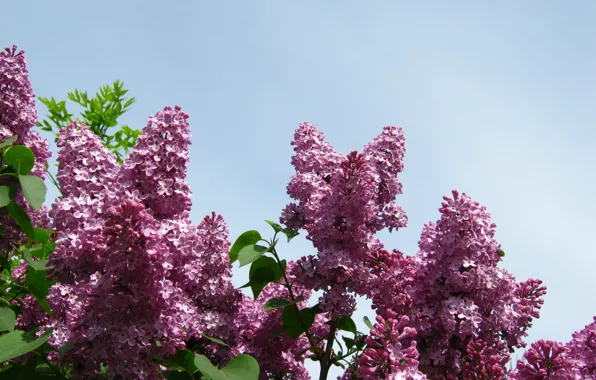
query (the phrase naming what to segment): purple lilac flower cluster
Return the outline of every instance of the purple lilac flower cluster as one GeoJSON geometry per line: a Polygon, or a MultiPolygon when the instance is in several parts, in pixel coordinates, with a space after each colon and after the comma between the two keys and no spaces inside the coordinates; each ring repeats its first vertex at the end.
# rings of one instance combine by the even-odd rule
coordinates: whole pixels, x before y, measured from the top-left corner
{"type": "MultiPolygon", "coordinates": [[[[38,132],[32,130],[37,121],[37,111],[35,107],[35,97],[29,80],[24,51],[18,51],[16,46],[0,51],[0,142],[4,142],[15,135],[19,138],[11,145],[24,145],[33,151],[35,158],[35,164],[29,175],[45,178],[47,162],[51,155],[46,140],[42,138],[38,132]]],[[[10,217],[0,215],[0,221],[5,229],[0,244],[0,249],[9,250],[13,245],[24,241],[24,234],[10,226],[10,217]]],[[[41,210],[35,210],[24,201],[23,195],[19,193],[14,200],[24,207],[34,226],[40,228],[47,228],[49,221],[46,207],[42,206],[41,210]]],[[[0,179],[1,186],[4,180],[0,179]]]]}
{"type": "Polygon", "coordinates": [[[547,340],[540,340],[532,344],[530,348],[524,355],[523,360],[518,360],[516,370],[510,373],[510,379],[527,380],[558,379],[567,380],[596,380],[596,316],[594,321],[586,326],[583,330],[573,333],[572,340],[566,344],[547,340]]]}
{"type": "Polygon", "coordinates": [[[94,375],[105,364],[110,373],[132,378],[152,378],[157,376],[157,366],[153,359],[175,353],[190,339],[201,339],[203,333],[213,333],[225,338],[233,336],[231,319],[237,297],[230,281],[231,269],[228,258],[229,247],[227,226],[222,217],[215,214],[209,215],[196,227],[189,224],[190,192],[185,181],[190,140],[187,116],[179,107],[168,107],[151,118],[134,150],[121,166],[117,166],[115,158],[88,127],[75,122],[61,132],[59,143],[59,168],[57,177],[63,193],[62,199],[54,202],[51,213],[57,235],[57,245],[49,264],[54,266],[51,275],[59,282],[51,290],[49,300],[55,311],[47,326],[56,329],[51,342],[59,347],[71,342],[77,347],[66,355],[80,376],[94,375]]]}
{"type": "Polygon", "coordinates": [[[386,127],[381,134],[365,147],[362,153],[353,152],[344,157],[335,151],[313,124],[303,122],[296,131],[293,143],[295,154],[291,161],[296,170],[287,188],[289,195],[298,202],[286,206],[280,220],[292,229],[304,228],[318,252],[317,256],[309,256],[298,261],[303,270],[300,281],[315,290],[324,290],[320,302],[322,310],[331,313],[333,318],[351,315],[355,308],[355,298],[351,293],[369,296],[371,279],[370,271],[365,265],[369,255],[383,247],[374,234],[383,228],[398,229],[407,225],[407,218],[403,210],[392,201],[401,192],[402,186],[396,175],[403,170],[404,138],[402,131],[395,127],[386,127]]]}
{"type": "Polygon", "coordinates": [[[416,337],[421,370],[431,378],[457,379],[464,369],[469,350],[476,355],[483,355],[507,357],[512,349],[525,346],[524,339],[534,317],[538,318],[545,289],[537,279],[517,284],[513,275],[497,266],[504,252],[494,238],[496,227],[485,208],[464,194],[453,191],[453,198],[445,197],[440,211],[442,216],[438,222],[425,225],[419,243],[420,251],[403,265],[403,269],[409,269],[409,275],[399,277],[400,288],[407,296],[396,294],[397,300],[383,300],[384,306],[410,318],[411,324],[418,332],[416,337]],[[400,301],[399,297],[405,298],[407,302],[400,301]]]}
{"type": "Polygon", "coordinates": [[[398,317],[396,313],[387,310],[385,319],[379,315],[376,318],[377,322],[366,339],[367,347],[358,360],[358,374],[360,379],[369,380],[384,378],[391,379],[420,380],[428,378],[418,370],[418,358],[419,354],[416,348],[415,337],[417,332],[414,328],[408,326],[410,319],[406,316],[398,317]]]}

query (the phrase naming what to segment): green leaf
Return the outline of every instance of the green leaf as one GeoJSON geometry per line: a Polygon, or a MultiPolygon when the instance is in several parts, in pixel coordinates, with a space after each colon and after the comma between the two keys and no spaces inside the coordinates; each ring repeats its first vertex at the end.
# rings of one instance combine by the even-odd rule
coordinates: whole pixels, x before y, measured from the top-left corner
{"type": "Polygon", "coordinates": [[[252,356],[245,354],[241,354],[231,359],[221,370],[227,380],[258,380],[260,373],[260,368],[257,361],[252,356]]]}
{"type": "Polygon", "coordinates": [[[212,364],[206,356],[202,355],[195,355],[194,363],[203,376],[212,380],[258,380],[260,373],[260,369],[258,363],[252,356],[245,354],[241,354],[231,359],[221,370],[212,364]]]}
{"type": "Polygon", "coordinates": [[[261,240],[261,236],[258,231],[254,230],[249,230],[240,235],[233,245],[230,251],[230,263],[234,263],[238,259],[238,255],[241,249],[247,246],[255,244],[261,240]]]}
{"type": "Polygon", "coordinates": [[[289,305],[293,304],[293,302],[284,298],[272,298],[267,301],[264,306],[264,310],[273,310],[278,308],[282,308],[289,305]]]}
{"type": "Polygon", "coordinates": [[[342,336],[342,338],[348,350],[349,350],[355,345],[355,341],[354,339],[342,336]]]}
{"type": "Polygon", "coordinates": [[[21,145],[16,145],[6,150],[4,154],[4,160],[8,165],[12,166],[15,170],[19,170],[19,174],[24,175],[28,174],[34,166],[35,161],[35,157],[33,153],[30,149],[25,146],[21,145]]]}
{"type": "Polygon", "coordinates": [[[39,245],[37,245],[28,249],[29,253],[32,257],[36,257],[42,259],[44,258],[44,247],[39,245]]]}
{"type": "Polygon", "coordinates": [[[363,319],[364,322],[367,327],[372,330],[373,328],[374,330],[374,327],[370,320],[366,315],[363,319]]]}
{"type": "Polygon", "coordinates": [[[352,319],[352,318],[345,316],[346,317],[339,318],[335,320],[335,324],[338,329],[350,332],[357,334],[357,328],[355,323],[352,319]]]}
{"type": "Polygon", "coordinates": [[[197,371],[199,369],[195,364],[195,354],[187,349],[176,351],[176,354],[166,357],[159,361],[159,363],[167,368],[174,370],[178,370],[185,371],[191,374],[197,371]]]}
{"type": "Polygon", "coordinates": [[[52,231],[38,228],[34,228],[34,241],[38,243],[44,244],[48,243],[48,241],[51,235],[52,231]]]}
{"type": "Polygon", "coordinates": [[[13,331],[15,326],[16,316],[14,312],[11,308],[5,307],[1,308],[0,309],[0,332],[7,331],[13,331]]]}
{"type": "Polygon", "coordinates": [[[18,138],[18,137],[19,136],[15,135],[13,136],[1,143],[0,144],[0,149],[10,145],[15,142],[18,138]]]}
{"type": "Polygon", "coordinates": [[[0,363],[7,361],[25,354],[34,350],[39,347],[48,340],[52,333],[53,329],[48,329],[40,338],[35,339],[34,335],[26,332],[17,330],[0,336],[0,363]]]}
{"type": "Polygon", "coordinates": [[[295,304],[285,307],[282,313],[282,320],[284,331],[291,337],[295,339],[310,328],[314,322],[315,314],[309,307],[298,311],[298,307],[295,304]]]}
{"type": "Polygon", "coordinates": [[[75,345],[72,343],[67,343],[58,349],[58,353],[61,355],[63,355],[68,352],[69,352],[75,348],[75,345]]]}
{"type": "Polygon", "coordinates": [[[34,231],[33,226],[29,217],[24,209],[19,205],[13,202],[10,202],[7,207],[8,214],[17,222],[21,230],[30,240],[34,240],[34,231]]]}
{"type": "Polygon", "coordinates": [[[281,232],[283,230],[282,225],[281,227],[278,223],[272,222],[274,221],[265,220],[265,222],[269,224],[274,230],[276,232],[281,232]]]}
{"type": "Polygon", "coordinates": [[[46,279],[47,275],[46,270],[33,270],[32,268],[28,270],[25,281],[24,283],[28,285],[31,292],[38,301],[40,305],[49,316],[51,312],[46,298],[49,294],[49,289],[56,281],[50,281],[46,279]]]}
{"type": "Polygon", "coordinates": [[[34,209],[39,210],[45,199],[46,191],[46,187],[43,180],[37,176],[23,175],[19,175],[19,180],[26,200],[34,209]]]}
{"type": "Polygon", "coordinates": [[[317,304],[312,307],[311,306],[311,311],[315,314],[321,314],[325,312],[320,308],[320,304],[318,302],[317,304]]]}
{"type": "Polygon", "coordinates": [[[0,186],[0,207],[4,207],[8,205],[11,201],[11,199],[9,195],[9,191],[10,191],[9,187],[5,186],[0,186]]]}
{"type": "Polygon", "coordinates": [[[230,346],[223,341],[223,340],[213,337],[206,335],[208,334],[202,333],[202,336],[207,339],[212,341],[221,345],[228,346],[228,347],[230,346]]]}
{"type": "Polygon", "coordinates": [[[262,289],[269,283],[280,280],[282,278],[283,274],[277,262],[273,259],[267,256],[263,256],[252,263],[249,273],[249,283],[253,292],[254,298],[257,299],[262,289]]]}
{"type": "Polygon", "coordinates": [[[23,257],[27,264],[36,271],[43,271],[47,269],[46,266],[47,266],[48,260],[39,260],[37,261],[33,260],[31,252],[29,249],[25,249],[23,253],[23,257]]]}
{"type": "Polygon", "coordinates": [[[241,267],[242,267],[251,263],[263,256],[266,252],[268,248],[263,246],[257,245],[248,245],[241,249],[238,255],[238,259],[241,267]]]}
{"type": "Polygon", "coordinates": [[[196,355],[194,359],[194,364],[203,375],[209,379],[214,380],[227,380],[225,376],[218,368],[213,365],[205,355],[196,355]]]}
{"type": "Polygon", "coordinates": [[[288,242],[288,243],[295,237],[299,235],[299,233],[293,230],[286,228],[285,228],[281,231],[286,235],[288,242]]]}

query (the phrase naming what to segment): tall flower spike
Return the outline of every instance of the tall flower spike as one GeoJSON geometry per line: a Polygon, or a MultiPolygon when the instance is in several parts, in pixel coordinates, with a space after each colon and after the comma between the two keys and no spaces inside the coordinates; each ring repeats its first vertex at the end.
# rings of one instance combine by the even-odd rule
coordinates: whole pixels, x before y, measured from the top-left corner
{"type": "Polygon", "coordinates": [[[98,269],[96,259],[103,247],[101,231],[103,224],[101,215],[107,195],[113,190],[114,180],[118,170],[115,157],[101,142],[99,137],[91,131],[88,126],[82,125],[75,121],[66,128],[61,130],[58,145],[59,149],[57,178],[63,197],[54,201],[50,214],[53,219],[53,226],[57,234],[56,251],[50,258],[50,262],[53,267],[51,274],[63,283],[69,284],[78,279],[85,279],[98,269]]]}
{"type": "Polygon", "coordinates": [[[401,208],[391,201],[402,190],[396,175],[403,170],[404,140],[402,130],[395,127],[385,127],[382,134],[365,147],[362,153],[352,152],[345,157],[337,153],[312,123],[302,123],[296,131],[293,143],[295,152],[291,162],[297,171],[287,186],[288,193],[297,203],[289,204],[283,212],[280,221],[292,228],[304,228],[307,232],[307,239],[311,240],[318,251],[317,257],[308,260],[309,270],[300,278],[319,278],[311,286],[317,290],[322,289],[326,294],[320,299],[323,310],[331,312],[336,317],[350,314],[354,310],[350,302],[339,302],[340,298],[350,301],[349,297],[337,297],[347,291],[363,295],[371,293],[371,272],[365,265],[368,255],[383,247],[374,234],[383,228],[396,229],[406,226],[407,217],[401,208]]]}
{"type": "MultiPolygon", "coordinates": [[[[25,56],[23,51],[17,51],[17,46],[0,51],[0,143],[16,135],[18,139],[12,145],[24,145],[33,151],[35,158],[35,163],[30,174],[38,177],[45,178],[46,164],[51,154],[48,149],[48,142],[40,136],[38,132],[31,130],[37,120],[37,111],[35,107],[35,97],[29,80],[25,56]]],[[[10,218],[6,216],[0,216],[0,222],[4,228],[0,240],[0,249],[10,250],[14,244],[24,241],[24,234],[8,225],[10,218]]],[[[40,228],[47,228],[49,221],[46,207],[42,206],[41,210],[35,210],[26,202],[20,190],[14,200],[24,207],[34,226],[40,228]]]]}
{"type": "Polygon", "coordinates": [[[8,128],[12,133],[19,136],[20,143],[25,140],[32,127],[36,124],[37,118],[37,111],[35,108],[35,97],[29,80],[25,57],[23,51],[17,51],[17,46],[10,48],[6,48],[0,54],[0,127],[8,128]]]}
{"type": "Polygon", "coordinates": [[[56,329],[51,341],[58,344],[75,343],[77,347],[65,356],[65,363],[73,363],[76,376],[91,376],[97,372],[101,363],[108,364],[109,375],[127,378],[154,378],[157,374],[154,358],[163,358],[192,343],[194,349],[217,358],[220,365],[229,358],[229,352],[220,355],[202,336],[202,332],[231,342],[235,341],[234,315],[239,296],[231,284],[231,266],[227,257],[229,248],[227,225],[222,217],[215,214],[209,215],[197,228],[189,223],[190,191],[185,181],[189,139],[187,116],[178,108],[166,108],[151,118],[132,154],[120,168],[114,158],[87,127],[74,123],[60,135],[59,179],[65,197],[53,205],[54,222],[59,238],[51,261],[55,265],[53,274],[60,283],[51,288],[48,301],[56,312],[46,326],[56,329]],[[79,307],[66,307],[74,299],[79,307]]]}
{"type": "MultiPolygon", "coordinates": [[[[480,351],[497,355],[506,356],[511,349],[524,346],[524,339],[533,318],[537,317],[545,290],[540,281],[534,279],[519,285],[511,274],[497,266],[501,259],[500,246],[494,238],[496,229],[486,209],[466,195],[453,190],[453,197],[444,197],[439,221],[425,225],[419,242],[420,252],[410,262],[412,276],[403,276],[401,271],[396,271],[394,280],[398,289],[403,289],[408,295],[409,304],[397,300],[390,308],[399,313],[409,316],[412,324],[418,331],[416,339],[420,348],[420,369],[431,378],[457,379],[464,369],[462,360],[466,356],[470,341],[481,341],[487,346],[480,351]]],[[[501,362],[490,363],[491,368],[501,362]]],[[[382,301],[387,304],[386,300],[377,296],[382,301]]]]}
{"type": "MultiPolygon", "coordinates": [[[[188,147],[191,143],[190,138],[189,125],[187,120],[189,116],[177,105],[174,109],[167,107],[150,118],[130,156],[124,162],[117,181],[122,184],[124,191],[139,199],[151,210],[157,219],[174,218],[191,210],[190,188],[185,180],[189,158],[188,147]]],[[[117,195],[115,201],[122,195],[117,195]]]]}

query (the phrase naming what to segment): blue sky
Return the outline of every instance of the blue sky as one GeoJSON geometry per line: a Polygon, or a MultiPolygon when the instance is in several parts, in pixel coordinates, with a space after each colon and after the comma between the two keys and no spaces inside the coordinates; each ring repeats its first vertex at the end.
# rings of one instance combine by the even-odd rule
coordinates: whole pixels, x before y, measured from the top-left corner
{"type": "MultiPolygon", "coordinates": [[[[136,128],[144,127],[147,117],[167,105],[179,104],[191,115],[192,147],[188,180],[193,192],[193,221],[214,210],[227,219],[232,240],[248,228],[269,232],[263,219],[276,219],[288,200],[284,189],[292,173],[290,141],[299,122],[307,120],[317,124],[336,148],[345,153],[363,147],[387,125],[403,126],[407,140],[406,168],[402,176],[404,194],[397,199],[409,214],[409,227],[394,234],[381,233],[386,246],[414,254],[423,223],[438,219],[441,197],[456,188],[487,206],[498,226],[497,236],[507,254],[503,265],[520,279],[542,278],[549,289],[542,315],[530,332],[530,340],[545,338],[568,341],[572,332],[585,326],[596,313],[596,222],[595,181],[596,97],[596,3],[590,1],[558,2],[532,1],[369,2],[351,1],[231,1],[227,2],[77,1],[44,2],[23,0],[2,2],[0,46],[16,44],[26,51],[33,88],[37,95],[62,98],[74,88],[95,92],[99,85],[122,79],[138,101],[122,121],[136,128]]],[[[283,248],[283,256],[294,258],[314,252],[306,240],[300,239],[283,248]]],[[[246,271],[235,271],[235,284],[245,283],[246,271]]],[[[364,309],[358,316],[373,313],[364,309]]]]}

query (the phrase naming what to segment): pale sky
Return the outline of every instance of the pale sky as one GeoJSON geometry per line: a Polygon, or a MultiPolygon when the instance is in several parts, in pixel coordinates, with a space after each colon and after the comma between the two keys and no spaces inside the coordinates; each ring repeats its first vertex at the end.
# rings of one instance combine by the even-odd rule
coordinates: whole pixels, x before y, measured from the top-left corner
{"type": "MultiPolygon", "coordinates": [[[[33,89],[37,95],[61,98],[75,88],[94,93],[99,86],[120,78],[138,101],[122,120],[134,128],[142,129],[148,116],[168,105],[179,104],[189,114],[193,141],[188,181],[193,192],[193,222],[213,210],[222,214],[229,225],[231,241],[248,228],[271,232],[263,219],[276,219],[289,199],[284,190],[292,174],[290,141],[299,122],[307,120],[317,124],[338,151],[360,150],[387,125],[403,126],[407,141],[404,192],[396,201],[409,213],[409,227],[394,234],[379,234],[387,247],[414,255],[423,223],[437,219],[442,196],[456,187],[487,207],[497,225],[497,236],[507,254],[502,265],[520,280],[542,278],[549,289],[541,317],[530,332],[530,342],[541,338],[566,341],[596,315],[596,216],[595,141],[596,137],[596,3],[592,1],[434,1],[226,1],[57,1],[53,2],[0,0],[0,47],[16,44],[26,52],[33,89]]],[[[282,255],[290,260],[315,251],[303,237],[282,248],[282,255]]],[[[362,315],[374,316],[365,302],[354,318],[363,332],[362,315]]],[[[246,283],[247,271],[234,270],[236,285],[246,283]]],[[[310,365],[314,377],[318,365],[310,365]]]]}

